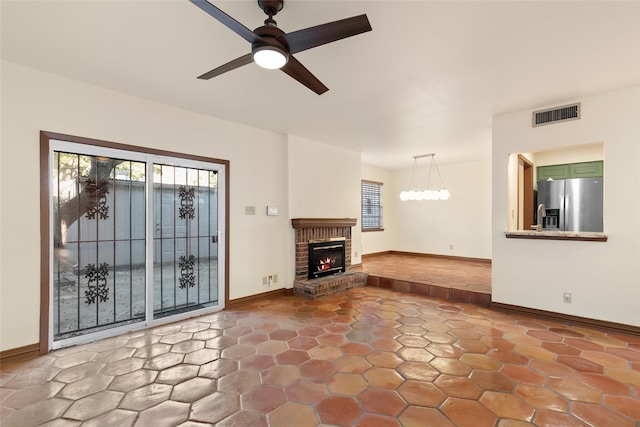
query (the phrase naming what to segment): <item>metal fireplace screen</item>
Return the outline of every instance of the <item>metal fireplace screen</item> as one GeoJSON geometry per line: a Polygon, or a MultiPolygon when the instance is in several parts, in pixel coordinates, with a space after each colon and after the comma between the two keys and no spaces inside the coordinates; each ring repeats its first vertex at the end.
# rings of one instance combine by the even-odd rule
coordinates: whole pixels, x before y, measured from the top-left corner
{"type": "Polygon", "coordinates": [[[309,242],[309,271],[308,278],[311,279],[342,273],[345,271],[345,248],[346,238],[335,239],[319,241],[313,241],[309,242]]]}

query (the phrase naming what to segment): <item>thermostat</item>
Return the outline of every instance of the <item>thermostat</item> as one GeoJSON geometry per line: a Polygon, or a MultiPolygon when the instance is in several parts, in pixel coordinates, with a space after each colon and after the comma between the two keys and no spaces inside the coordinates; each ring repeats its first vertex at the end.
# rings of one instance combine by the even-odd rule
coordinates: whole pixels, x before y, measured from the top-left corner
{"type": "Polygon", "coordinates": [[[278,214],[278,207],[276,206],[267,206],[267,215],[270,216],[277,216],[278,214]]]}

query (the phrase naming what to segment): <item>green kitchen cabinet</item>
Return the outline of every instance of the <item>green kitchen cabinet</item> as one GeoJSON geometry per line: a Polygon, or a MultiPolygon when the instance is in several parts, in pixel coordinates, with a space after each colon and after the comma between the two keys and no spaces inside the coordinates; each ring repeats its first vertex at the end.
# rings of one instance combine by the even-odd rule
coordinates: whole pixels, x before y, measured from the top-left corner
{"type": "Polygon", "coordinates": [[[554,180],[565,179],[569,177],[569,165],[565,164],[566,165],[558,165],[542,166],[537,168],[537,181],[545,181],[551,178],[554,180]]]}
{"type": "Polygon", "coordinates": [[[595,161],[593,162],[589,162],[570,164],[569,167],[569,177],[572,178],[595,177],[603,177],[603,161],[595,161]]]}
{"type": "Polygon", "coordinates": [[[545,181],[549,179],[557,180],[562,179],[596,177],[602,177],[604,172],[604,161],[594,161],[592,162],[587,162],[566,164],[542,166],[537,167],[537,181],[545,181]]]}

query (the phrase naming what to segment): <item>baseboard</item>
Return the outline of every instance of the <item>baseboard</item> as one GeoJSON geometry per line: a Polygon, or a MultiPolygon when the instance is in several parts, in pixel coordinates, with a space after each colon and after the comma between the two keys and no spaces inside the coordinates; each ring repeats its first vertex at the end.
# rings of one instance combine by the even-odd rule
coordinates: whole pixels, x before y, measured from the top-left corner
{"type": "Polygon", "coordinates": [[[293,295],[293,289],[280,288],[280,289],[274,290],[258,294],[240,298],[234,299],[229,301],[225,308],[226,309],[232,309],[240,307],[258,301],[262,300],[266,300],[277,297],[293,295]]]}
{"type": "Polygon", "coordinates": [[[610,333],[620,334],[640,337],[640,327],[618,323],[576,316],[537,309],[495,302],[491,302],[490,308],[494,310],[512,314],[525,316],[569,324],[599,330],[610,333]]]}
{"type": "Polygon", "coordinates": [[[28,345],[12,349],[5,350],[0,352],[0,370],[11,365],[19,364],[36,358],[40,356],[40,347],[39,343],[38,343],[28,345]]]}
{"type": "Polygon", "coordinates": [[[391,251],[386,251],[367,254],[362,254],[362,259],[363,261],[369,258],[388,255],[399,255],[419,257],[432,258],[436,258],[452,260],[457,260],[471,262],[475,262],[491,264],[492,260],[491,259],[479,258],[465,257],[445,255],[437,254],[417,253],[413,252],[397,251],[389,250],[391,251]]]}

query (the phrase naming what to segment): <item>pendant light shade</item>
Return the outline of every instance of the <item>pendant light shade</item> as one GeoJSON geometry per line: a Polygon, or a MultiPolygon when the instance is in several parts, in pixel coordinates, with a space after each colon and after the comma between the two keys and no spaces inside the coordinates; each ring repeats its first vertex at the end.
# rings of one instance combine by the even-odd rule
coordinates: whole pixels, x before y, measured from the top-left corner
{"type": "Polygon", "coordinates": [[[444,200],[448,200],[452,194],[445,187],[434,157],[435,157],[435,153],[430,153],[428,154],[413,156],[414,160],[412,173],[403,190],[399,196],[401,201],[444,200]],[[425,188],[420,186],[418,177],[416,176],[417,164],[418,159],[429,157],[431,158],[425,188]],[[431,176],[434,168],[436,170],[441,186],[442,187],[431,187],[431,176]]]}

